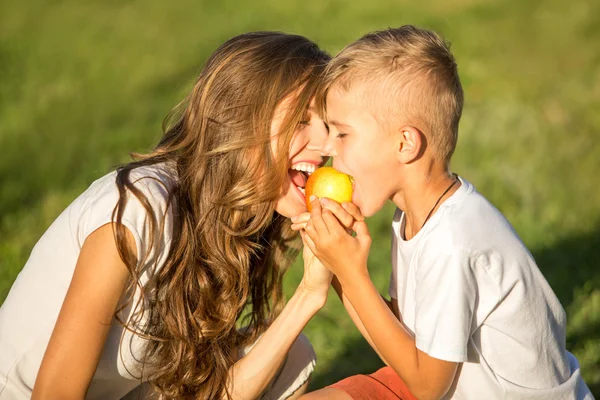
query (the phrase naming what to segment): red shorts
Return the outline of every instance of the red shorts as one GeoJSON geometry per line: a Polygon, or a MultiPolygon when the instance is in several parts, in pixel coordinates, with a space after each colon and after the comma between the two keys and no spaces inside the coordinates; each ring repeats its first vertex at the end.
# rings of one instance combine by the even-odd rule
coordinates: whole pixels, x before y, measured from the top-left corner
{"type": "Polygon", "coordinates": [[[410,392],[404,383],[391,367],[387,366],[369,375],[355,375],[342,380],[330,386],[332,388],[338,389],[347,393],[355,400],[399,400],[417,400],[410,392]]]}

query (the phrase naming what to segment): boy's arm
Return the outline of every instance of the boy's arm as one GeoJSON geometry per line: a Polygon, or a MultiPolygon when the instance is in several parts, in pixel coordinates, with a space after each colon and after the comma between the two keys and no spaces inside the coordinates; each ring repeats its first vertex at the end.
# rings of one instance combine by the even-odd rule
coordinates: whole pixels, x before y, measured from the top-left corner
{"type": "Polygon", "coordinates": [[[445,361],[434,358],[417,349],[415,340],[386,304],[367,274],[361,278],[349,280],[342,283],[345,295],[352,305],[365,330],[382,356],[400,377],[407,386],[413,395],[419,399],[439,399],[447,392],[451,385],[459,363],[445,361]]]}
{"type": "MultiPolygon", "coordinates": [[[[352,305],[345,295],[337,277],[334,276],[331,283],[347,312],[362,335],[384,363],[387,365],[388,363],[377,349],[357,314],[352,305]]],[[[356,221],[363,221],[364,219],[358,208],[352,203],[345,203],[342,205],[332,200],[327,206],[339,219],[340,223],[344,225],[346,229],[350,229],[356,221]]],[[[292,229],[301,232],[305,229],[311,214],[307,212],[292,218],[292,229]]],[[[394,310],[391,301],[388,301],[382,297],[390,309],[394,310]]],[[[393,313],[398,316],[397,310],[393,313]]]]}
{"type": "MultiPolygon", "coordinates": [[[[313,201],[311,219],[305,229],[310,239],[307,243],[319,259],[336,275],[342,286],[344,296],[348,299],[370,338],[375,348],[400,377],[415,396],[420,399],[438,399],[446,393],[451,385],[457,370],[458,363],[436,359],[417,349],[414,339],[382,298],[370,279],[367,268],[367,259],[371,242],[370,236],[364,221],[356,221],[352,228],[356,233],[356,237],[349,236],[336,217],[327,209],[322,210],[319,201],[313,201]]],[[[330,200],[324,200],[324,205],[328,204],[330,200]]]]}

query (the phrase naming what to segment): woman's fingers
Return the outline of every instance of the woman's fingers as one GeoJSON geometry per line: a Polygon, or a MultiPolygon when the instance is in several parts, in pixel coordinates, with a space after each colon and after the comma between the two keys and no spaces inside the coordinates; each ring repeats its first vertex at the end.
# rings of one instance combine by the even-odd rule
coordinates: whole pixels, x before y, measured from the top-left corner
{"type": "Polygon", "coordinates": [[[291,218],[292,224],[291,226],[292,230],[297,231],[304,229],[309,221],[310,221],[311,214],[307,212],[306,212],[291,218]]]}
{"type": "Polygon", "coordinates": [[[306,228],[307,223],[304,223],[300,224],[293,224],[291,225],[291,229],[294,231],[300,231],[306,228]]]}
{"type": "MultiPolygon", "coordinates": [[[[333,200],[325,198],[321,198],[320,201],[320,205],[324,208],[332,212],[332,213],[346,229],[352,229],[353,225],[356,221],[364,221],[364,217],[357,206],[353,203],[348,203],[348,202],[340,204],[333,200]]],[[[306,228],[308,222],[310,221],[311,213],[306,212],[291,218],[292,224],[291,229],[295,231],[299,231],[306,228]]]]}
{"type": "Polygon", "coordinates": [[[298,215],[291,218],[292,223],[305,223],[309,221],[311,216],[310,212],[305,212],[303,213],[298,215]]]}

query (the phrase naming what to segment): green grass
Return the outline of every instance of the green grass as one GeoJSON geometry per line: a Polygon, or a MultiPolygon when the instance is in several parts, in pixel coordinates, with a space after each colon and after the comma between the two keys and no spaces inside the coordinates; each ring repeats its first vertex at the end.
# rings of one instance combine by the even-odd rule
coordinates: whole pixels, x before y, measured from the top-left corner
{"type": "MultiPolygon", "coordinates": [[[[418,2],[391,0],[372,0],[367,2],[258,0],[251,3],[180,0],[169,5],[161,0],[82,1],[31,0],[3,2],[0,6],[0,228],[0,298],[2,302],[37,239],[52,221],[89,183],[115,165],[128,159],[128,152],[148,150],[160,137],[160,120],[185,93],[207,56],[225,39],[248,30],[273,29],[304,34],[332,53],[368,31],[409,23],[434,28],[452,42],[466,93],[466,104],[453,170],[467,178],[505,214],[538,260],[539,265],[568,312],[568,347],[581,361],[584,378],[598,396],[600,390],[600,274],[596,260],[600,242],[600,188],[597,182],[600,160],[600,3],[593,0],[578,1],[460,0],[418,2]]],[[[351,373],[367,372],[381,365],[346,316],[338,300],[332,295],[325,309],[305,328],[320,357],[312,387],[322,386],[351,373]]],[[[389,207],[369,221],[374,239],[370,266],[375,283],[385,293],[390,269],[388,227],[393,208],[389,207]]],[[[286,291],[290,295],[302,274],[299,262],[286,278],[286,291]]]]}

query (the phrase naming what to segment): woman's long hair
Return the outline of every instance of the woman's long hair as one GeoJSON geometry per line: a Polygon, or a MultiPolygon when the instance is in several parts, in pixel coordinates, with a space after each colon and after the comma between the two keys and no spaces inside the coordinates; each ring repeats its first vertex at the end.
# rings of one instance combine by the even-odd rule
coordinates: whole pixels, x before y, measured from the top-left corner
{"type": "Polygon", "coordinates": [[[147,210],[151,242],[147,254],[156,249],[165,228],[164,217],[156,218],[147,198],[133,184],[129,173],[137,167],[166,163],[172,167],[177,182],[169,190],[169,202],[174,220],[171,244],[166,262],[158,268],[148,285],[152,291],[140,287],[147,297],[134,306],[145,304],[148,320],[142,333],[135,327],[141,317],[138,312],[126,323],[121,315],[126,305],[117,310],[117,319],[146,339],[144,365],[155,388],[165,398],[216,398],[225,394],[228,371],[237,359],[237,349],[254,342],[283,307],[282,276],[298,252],[298,242],[287,219],[278,215],[274,209],[288,174],[290,142],[316,91],[329,56],[304,37],[274,32],[257,32],[239,35],[220,46],[208,60],[190,94],[165,121],[163,137],[156,148],[147,155],[134,155],[134,161],[118,168],[117,183],[121,196],[113,214],[118,249],[133,278],[126,292],[127,304],[131,305],[144,260],[138,260],[128,246],[122,217],[129,193],[134,194],[147,210]],[[273,151],[271,125],[276,107],[286,98],[292,100],[278,133],[277,150],[273,151]],[[236,326],[245,308],[250,329],[240,332],[236,326]]]}

